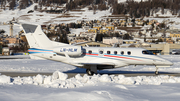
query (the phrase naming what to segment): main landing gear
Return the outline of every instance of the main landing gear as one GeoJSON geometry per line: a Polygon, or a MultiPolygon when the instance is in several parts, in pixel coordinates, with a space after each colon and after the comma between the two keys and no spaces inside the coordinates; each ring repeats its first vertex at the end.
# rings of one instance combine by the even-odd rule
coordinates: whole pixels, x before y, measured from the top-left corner
{"type": "Polygon", "coordinates": [[[156,67],[155,75],[158,75],[159,74],[158,69],[158,67],[156,67]]]}
{"type": "Polygon", "coordinates": [[[86,73],[91,76],[96,73],[97,73],[97,66],[95,65],[91,65],[89,69],[86,69],[86,73]]]}
{"type": "Polygon", "coordinates": [[[91,76],[95,73],[89,69],[86,69],[86,73],[91,76]]]}

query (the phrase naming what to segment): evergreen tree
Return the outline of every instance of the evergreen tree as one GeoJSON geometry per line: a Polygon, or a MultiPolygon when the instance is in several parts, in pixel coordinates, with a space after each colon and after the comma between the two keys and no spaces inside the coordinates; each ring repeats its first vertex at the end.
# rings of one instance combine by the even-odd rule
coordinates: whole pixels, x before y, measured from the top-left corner
{"type": "Polygon", "coordinates": [[[10,3],[9,9],[12,10],[14,10],[14,8],[16,5],[16,4],[15,0],[12,0],[10,3]]]}

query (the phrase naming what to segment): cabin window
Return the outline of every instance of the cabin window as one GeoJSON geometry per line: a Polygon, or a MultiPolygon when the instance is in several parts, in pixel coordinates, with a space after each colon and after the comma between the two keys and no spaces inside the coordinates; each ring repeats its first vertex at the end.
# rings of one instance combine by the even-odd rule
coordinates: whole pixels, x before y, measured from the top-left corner
{"type": "Polygon", "coordinates": [[[92,54],[92,50],[88,50],[90,51],[87,53],[92,54]]]}
{"type": "Polygon", "coordinates": [[[143,49],[142,54],[153,55],[154,55],[151,51],[145,50],[144,51],[143,49]]]}
{"type": "Polygon", "coordinates": [[[103,51],[99,51],[99,54],[103,54],[103,51]]]}
{"type": "Polygon", "coordinates": [[[124,51],[121,51],[121,55],[124,55],[124,51]]]}
{"type": "Polygon", "coordinates": [[[114,51],[114,54],[117,55],[117,51],[114,51]]]}
{"type": "Polygon", "coordinates": [[[129,51],[126,53],[129,55],[131,55],[131,52],[129,51]]]}
{"type": "Polygon", "coordinates": [[[112,52],[108,51],[107,50],[107,54],[110,54],[112,52]]]}

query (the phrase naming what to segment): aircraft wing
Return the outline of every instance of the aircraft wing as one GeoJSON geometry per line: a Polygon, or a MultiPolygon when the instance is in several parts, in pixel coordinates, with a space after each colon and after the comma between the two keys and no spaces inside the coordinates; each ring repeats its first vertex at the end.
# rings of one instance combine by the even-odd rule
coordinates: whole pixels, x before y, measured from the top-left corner
{"type": "Polygon", "coordinates": [[[108,66],[121,67],[123,67],[129,65],[121,61],[117,61],[119,62],[115,62],[101,63],[80,63],[78,64],[87,65],[95,65],[104,66],[108,66]]]}
{"type": "Polygon", "coordinates": [[[116,64],[112,63],[80,63],[78,64],[89,65],[109,65],[114,66],[116,64]]]}
{"type": "Polygon", "coordinates": [[[71,59],[67,53],[65,53],[66,58],[67,56],[68,63],[74,65],[72,64],[79,66],[87,66],[88,64],[88,66],[92,65],[103,66],[111,66],[116,68],[117,67],[123,67],[129,65],[127,64],[123,61],[117,60],[118,61],[108,62],[94,62],[96,61],[90,62],[75,62],[71,59]]]}

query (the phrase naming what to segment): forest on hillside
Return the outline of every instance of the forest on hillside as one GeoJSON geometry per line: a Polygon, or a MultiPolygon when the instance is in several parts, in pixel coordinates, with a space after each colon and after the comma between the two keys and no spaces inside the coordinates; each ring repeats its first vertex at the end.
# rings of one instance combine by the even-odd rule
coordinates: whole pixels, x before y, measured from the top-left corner
{"type": "Polygon", "coordinates": [[[151,0],[140,2],[136,2],[133,0],[127,0],[126,2],[122,3],[118,3],[118,1],[116,0],[0,0],[0,5],[1,9],[5,8],[6,7],[8,3],[9,10],[20,9],[24,9],[34,3],[38,3],[40,5],[37,5],[41,7],[43,6],[48,7],[53,5],[57,7],[63,4],[66,4],[65,9],[67,10],[80,9],[88,6],[89,10],[95,10],[93,11],[100,10],[104,10],[111,9],[110,11],[114,14],[129,14],[131,18],[132,17],[138,18],[146,16],[150,16],[158,10],[156,9],[161,9],[162,14],[166,13],[165,12],[165,9],[169,9],[173,15],[179,15],[180,6],[180,0],[151,0]]]}
{"type": "Polygon", "coordinates": [[[167,9],[169,9],[173,15],[177,15],[179,12],[180,8],[179,4],[180,6],[180,0],[150,0],[142,2],[135,2],[132,0],[127,0],[126,3],[120,3],[122,4],[114,3],[113,6],[113,14],[130,14],[131,17],[139,18],[140,17],[149,16],[153,16],[149,14],[152,14],[158,10],[156,9],[161,9],[162,12],[160,13],[164,14],[164,10],[167,9]]]}

